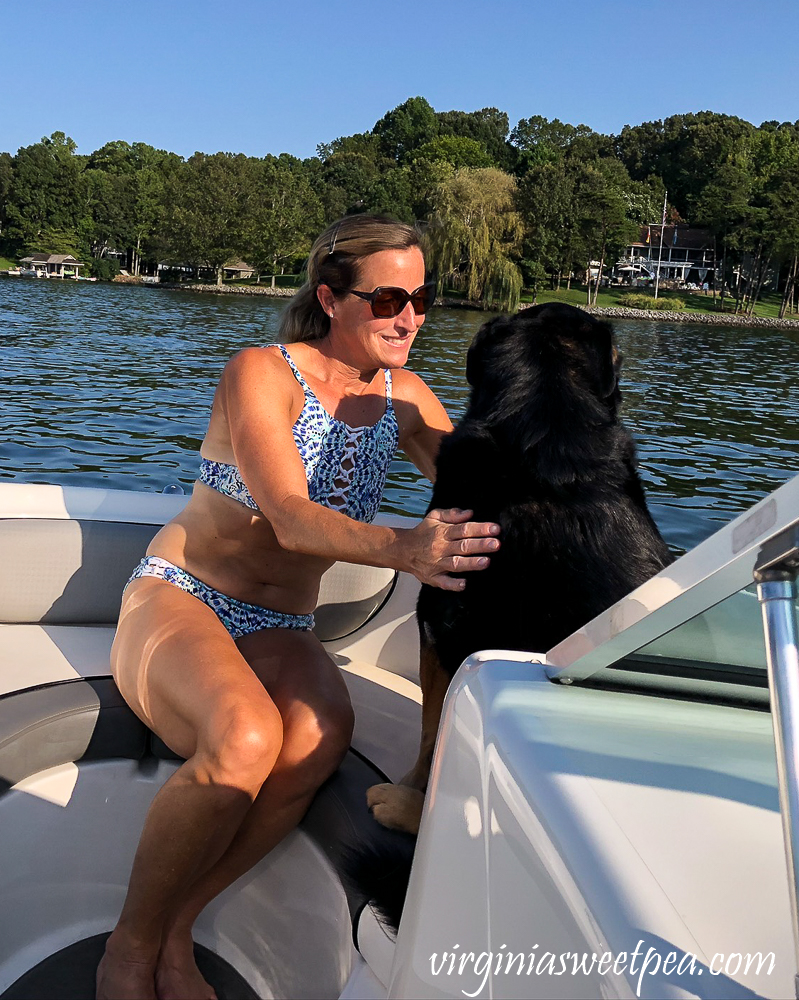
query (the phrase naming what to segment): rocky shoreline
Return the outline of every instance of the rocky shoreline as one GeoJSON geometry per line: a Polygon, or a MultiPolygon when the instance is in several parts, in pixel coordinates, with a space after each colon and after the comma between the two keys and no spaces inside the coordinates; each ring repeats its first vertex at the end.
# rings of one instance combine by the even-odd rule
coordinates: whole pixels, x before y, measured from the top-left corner
{"type": "Polygon", "coordinates": [[[673,312],[662,310],[645,310],[617,307],[581,307],[591,314],[613,318],[656,320],[666,320],[670,322],[733,326],[758,327],[799,330],[799,319],[779,319],[775,317],[762,317],[715,313],[673,312]]]}
{"type": "MultiPolygon", "coordinates": [[[[619,307],[597,307],[581,306],[585,311],[595,315],[609,318],[705,324],[725,326],[739,326],[799,330],[799,319],[782,319],[767,317],[749,317],[724,313],[673,312],[665,310],[647,310],[619,307]]],[[[297,292],[295,288],[248,285],[182,284],[178,283],[152,283],[146,287],[167,289],[199,293],[257,295],[280,298],[290,298],[297,292]]],[[[479,304],[466,299],[438,298],[434,304],[438,307],[487,311],[479,304]]],[[[527,308],[530,303],[521,303],[519,309],[527,308]]]]}
{"type": "Polygon", "coordinates": [[[158,283],[146,283],[146,287],[167,289],[201,293],[226,294],[262,295],[271,297],[288,298],[292,297],[298,289],[294,288],[277,286],[273,288],[269,285],[230,285],[174,283],[160,282],[158,283]]]}

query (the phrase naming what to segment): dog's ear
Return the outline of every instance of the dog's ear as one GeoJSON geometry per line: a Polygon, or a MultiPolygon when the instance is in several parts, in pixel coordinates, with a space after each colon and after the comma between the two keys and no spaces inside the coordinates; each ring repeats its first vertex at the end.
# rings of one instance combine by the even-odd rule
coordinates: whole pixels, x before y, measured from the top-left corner
{"type": "Polygon", "coordinates": [[[494,344],[508,325],[507,316],[498,316],[482,325],[475,336],[467,352],[466,373],[468,383],[473,387],[477,387],[480,382],[492,344],[494,344]]]}
{"type": "Polygon", "coordinates": [[[581,327],[580,333],[586,335],[583,345],[590,358],[588,369],[593,375],[597,395],[603,399],[610,398],[617,389],[619,372],[621,365],[621,355],[613,343],[612,329],[608,323],[593,321],[581,327]]]}

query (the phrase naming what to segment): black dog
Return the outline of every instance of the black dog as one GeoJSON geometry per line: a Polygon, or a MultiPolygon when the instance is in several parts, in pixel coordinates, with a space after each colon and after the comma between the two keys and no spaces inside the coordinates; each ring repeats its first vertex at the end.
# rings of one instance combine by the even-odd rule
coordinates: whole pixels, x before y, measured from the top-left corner
{"type": "Polygon", "coordinates": [[[418,763],[399,785],[376,785],[367,795],[375,817],[386,826],[417,833],[443,701],[451,678],[467,655],[481,649],[498,648],[545,652],[669,564],[673,560],[649,512],[636,466],[634,441],[620,421],[618,375],[621,358],[613,344],[611,326],[572,306],[547,304],[489,321],[479,330],[467,355],[467,377],[472,389],[468,410],[454,432],[442,441],[430,509],[456,507],[474,510],[474,520],[501,524],[501,546],[486,570],[467,574],[466,588],[459,593],[423,585],[417,607],[422,649],[420,675],[423,697],[423,730],[418,763]]]}

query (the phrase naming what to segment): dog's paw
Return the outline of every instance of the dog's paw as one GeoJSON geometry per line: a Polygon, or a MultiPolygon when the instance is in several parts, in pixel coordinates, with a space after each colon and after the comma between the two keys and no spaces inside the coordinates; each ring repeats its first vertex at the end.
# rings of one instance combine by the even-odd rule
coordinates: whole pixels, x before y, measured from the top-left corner
{"type": "Polygon", "coordinates": [[[367,803],[376,820],[388,828],[418,834],[424,803],[424,794],[418,790],[401,785],[385,783],[370,787],[367,791],[367,803]]]}

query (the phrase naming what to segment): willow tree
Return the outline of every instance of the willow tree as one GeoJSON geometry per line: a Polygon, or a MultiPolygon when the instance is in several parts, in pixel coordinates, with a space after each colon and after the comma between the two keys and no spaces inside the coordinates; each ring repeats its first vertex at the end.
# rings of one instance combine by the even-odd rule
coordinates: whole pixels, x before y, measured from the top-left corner
{"type": "Polygon", "coordinates": [[[465,292],[472,301],[510,311],[518,307],[523,277],[517,264],[522,248],[523,224],[515,205],[516,179],[496,168],[463,168],[442,179],[433,193],[433,213],[427,235],[429,260],[438,272],[440,282],[465,292]]]}

